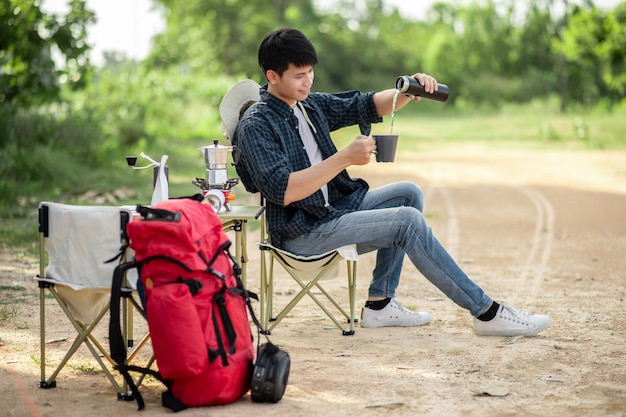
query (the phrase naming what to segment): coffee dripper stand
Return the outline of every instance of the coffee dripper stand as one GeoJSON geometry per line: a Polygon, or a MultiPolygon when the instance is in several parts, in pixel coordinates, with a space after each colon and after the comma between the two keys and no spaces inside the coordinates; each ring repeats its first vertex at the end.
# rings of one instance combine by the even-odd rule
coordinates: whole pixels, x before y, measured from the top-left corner
{"type": "MultiPolygon", "coordinates": [[[[153,188],[156,189],[156,188],[160,174],[161,164],[147,155],[142,151],[139,156],[151,162],[149,165],[136,167],[137,163],[138,157],[134,155],[125,157],[127,163],[130,168],[140,170],[151,168],[153,168],[153,188]]],[[[165,188],[168,188],[169,178],[169,170],[168,166],[164,163],[163,170],[164,174],[165,188]]],[[[168,156],[163,154],[162,161],[166,161],[168,156]]]]}
{"type": "Polygon", "coordinates": [[[191,182],[201,189],[206,202],[210,204],[217,213],[223,208],[227,211],[233,211],[230,202],[235,199],[235,195],[230,190],[239,183],[239,178],[229,178],[227,168],[229,154],[232,153],[234,164],[239,156],[238,148],[234,146],[224,146],[218,144],[218,139],[214,139],[212,145],[202,147],[198,149],[204,157],[206,166],[205,178],[197,177],[191,182]]]}

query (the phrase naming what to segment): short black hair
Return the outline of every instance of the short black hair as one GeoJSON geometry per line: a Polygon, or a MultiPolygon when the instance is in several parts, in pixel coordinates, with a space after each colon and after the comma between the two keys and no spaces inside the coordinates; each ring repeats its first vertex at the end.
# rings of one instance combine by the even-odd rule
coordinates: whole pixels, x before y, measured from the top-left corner
{"type": "Polygon", "coordinates": [[[318,60],[315,48],[311,42],[303,33],[296,29],[290,28],[279,28],[267,34],[259,46],[258,57],[259,64],[264,74],[269,70],[273,70],[281,76],[291,63],[296,67],[313,66],[317,65],[318,60]]]}

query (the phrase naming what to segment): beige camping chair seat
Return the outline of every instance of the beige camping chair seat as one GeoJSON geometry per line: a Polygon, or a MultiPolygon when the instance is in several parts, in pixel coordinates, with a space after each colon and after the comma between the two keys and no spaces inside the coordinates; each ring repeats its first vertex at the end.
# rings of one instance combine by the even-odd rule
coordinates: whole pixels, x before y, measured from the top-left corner
{"type": "Polygon", "coordinates": [[[305,296],[309,296],[342,332],[343,335],[354,335],[354,323],[358,320],[355,314],[356,273],[358,256],[355,245],[346,246],[322,254],[310,256],[302,256],[294,254],[271,245],[265,231],[265,218],[261,222],[263,241],[259,243],[261,254],[260,311],[262,331],[269,334],[305,296]],[[298,285],[300,290],[282,309],[277,315],[273,316],[275,275],[274,264],[275,260],[298,285]],[[346,260],[347,282],[348,313],[341,305],[322,285],[325,280],[337,277],[340,270],[340,262],[346,260]],[[334,306],[333,310],[329,309],[328,304],[334,306]],[[322,298],[317,296],[316,292],[321,293],[322,298]],[[340,321],[338,317],[343,317],[345,321],[340,321]]]}
{"type": "MultiPolygon", "coordinates": [[[[37,278],[40,290],[40,331],[41,373],[40,388],[51,388],[56,386],[56,377],[83,344],[90,352],[117,392],[120,399],[130,399],[125,382],[118,383],[110,371],[114,362],[103,345],[109,346],[101,330],[99,338],[95,333],[102,319],[109,311],[109,302],[113,272],[119,261],[107,262],[118,254],[126,240],[126,224],[131,220],[132,212],[127,208],[108,206],[82,206],[43,202],[39,206],[40,261],[40,272],[37,278]],[[51,309],[45,309],[50,293],[78,334],[50,376],[46,378],[46,367],[50,365],[46,356],[46,338],[47,322],[58,324],[61,318],[51,309]]],[[[133,319],[132,309],[144,312],[133,296],[137,276],[134,272],[126,277],[123,306],[123,328],[127,346],[133,346],[131,331],[133,319]]],[[[148,340],[147,333],[128,358],[130,363],[148,340]]]]}

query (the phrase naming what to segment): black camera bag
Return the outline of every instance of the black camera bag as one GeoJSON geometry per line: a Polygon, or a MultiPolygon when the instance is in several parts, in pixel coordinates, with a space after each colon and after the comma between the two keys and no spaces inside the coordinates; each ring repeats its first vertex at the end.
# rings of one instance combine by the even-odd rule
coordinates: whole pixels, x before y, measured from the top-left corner
{"type": "Polygon", "coordinates": [[[269,342],[262,344],[258,350],[251,385],[251,397],[253,402],[269,402],[276,403],[281,399],[285,391],[290,370],[290,358],[287,352],[283,351],[275,345],[269,342]]]}

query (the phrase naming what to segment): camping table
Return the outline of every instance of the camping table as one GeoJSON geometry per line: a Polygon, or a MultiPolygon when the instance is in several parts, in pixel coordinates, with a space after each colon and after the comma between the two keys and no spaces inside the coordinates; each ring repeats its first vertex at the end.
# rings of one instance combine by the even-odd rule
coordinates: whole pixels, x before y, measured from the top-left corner
{"type": "Polygon", "coordinates": [[[235,234],[235,257],[241,266],[242,274],[241,278],[244,287],[247,287],[247,264],[248,260],[247,249],[247,222],[250,220],[255,220],[259,218],[262,213],[264,208],[261,206],[241,206],[231,205],[231,211],[221,210],[218,214],[222,221],[222,226],[224,231],[232,230],[235,234]]]}

